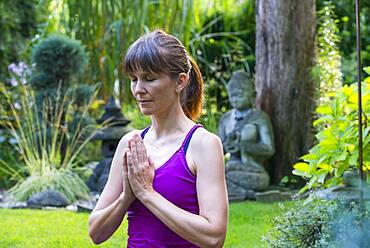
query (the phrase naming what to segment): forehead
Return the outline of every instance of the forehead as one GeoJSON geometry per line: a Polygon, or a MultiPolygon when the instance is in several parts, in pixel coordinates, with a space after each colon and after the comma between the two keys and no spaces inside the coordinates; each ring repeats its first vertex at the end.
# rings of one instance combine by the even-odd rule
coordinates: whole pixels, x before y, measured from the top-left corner
{"type": "Polygon", "coordinates": [[[131,75],[137,77],[144,77],[150,75],[157,75],[160,73],[156,73],[151,71],[147,71],[137,70],[139,71],[135,71],[131,72],[131,75]]]}

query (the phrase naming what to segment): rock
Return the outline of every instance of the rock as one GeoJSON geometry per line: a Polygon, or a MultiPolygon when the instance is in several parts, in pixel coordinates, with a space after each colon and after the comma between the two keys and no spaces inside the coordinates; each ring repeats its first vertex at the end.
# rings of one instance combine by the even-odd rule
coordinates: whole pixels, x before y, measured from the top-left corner
{"type": "Polygon", "coordinates": [[[0,204],[0,208],[5,208],[16,209],[20,209],[27,208],[27,203],[25,202],[3,202],[1,203],[0,204]]]}
{"type": "Polygon", "coordinates": [[[68,205],[66,208],[66,210],[74,212],[77,212],[77,206],[75,205],[68,205]]]}
{"type": "Polygon", "coordinates": [[[255,193],[256,199],[257,201],[266,202],[271,202],[284,201],[291,200],[292,194],[288,192],[283,192],[279,190],[268,190],[270,191],[261,192],[257,192],[255,193]]]}
{"type": "Polygon", "coordinates": [[[63,194],[54,190],[49,189],[35,194],[32,197],[27,200],[27,206],[31,208],[41,208],[46,206],[59,207],[64,207],[68,205],[69,205],[68,201],[63,194]]]}
{"type": "Polygon", "coordinates": [[[80,212],[92,212],[99,198],[100,194],[94,194],[90,199],[86,200],[81,200],[77,201],[76,205],[77,207],[77,211],[80,212]]]}

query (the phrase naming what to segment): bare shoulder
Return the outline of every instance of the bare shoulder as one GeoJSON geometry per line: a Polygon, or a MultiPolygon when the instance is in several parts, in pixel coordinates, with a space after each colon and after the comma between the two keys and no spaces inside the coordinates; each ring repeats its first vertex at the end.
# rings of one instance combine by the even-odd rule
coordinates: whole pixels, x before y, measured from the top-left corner
{"type": "Polygon", "coordinates": [[[188,148],[189,153],[189,157],[193,160],[196,168],[199,169],[199,166],[205,166],[209,165],[214,164],[215,160],[218,161],[223,161],[223,153],[222,144],[220,138],[215,134],[203,128],[198,128],[194,133],[188,148]]]}
{"type": "Polygon", "coordinates": [[[210,150],[212,151],[215,147],[219,147],[222,146],[221,139],[215,134],[209,131],[204,128],[198,128],[194,133],[192,138],[192,142],[190,142],[190,147],[195,149],[193,150],[197,150],[204,151],[210,150]]]}

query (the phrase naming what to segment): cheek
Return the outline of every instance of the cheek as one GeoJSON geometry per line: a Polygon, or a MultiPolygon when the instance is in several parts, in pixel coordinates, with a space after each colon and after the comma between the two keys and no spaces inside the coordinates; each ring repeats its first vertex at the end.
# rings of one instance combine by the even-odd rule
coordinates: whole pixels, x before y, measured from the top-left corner
{"type": "Polygon", "coordinates": [[[134,91],[135,93],[135,86],[137,86],[133,83],[130,84],[130,89],[133,96],[135,96],[134,91]]]}

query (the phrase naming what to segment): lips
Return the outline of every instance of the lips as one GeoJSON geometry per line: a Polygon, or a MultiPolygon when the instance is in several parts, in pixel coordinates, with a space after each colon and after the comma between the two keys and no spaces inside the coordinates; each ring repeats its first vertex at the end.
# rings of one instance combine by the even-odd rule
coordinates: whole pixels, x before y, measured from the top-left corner
{"type": "Polygon", "coordinates": [[[148,104],[152,102],[151,100],[138,100],[139,104],[142,105],[148,104]]]}

